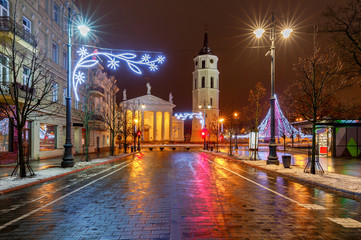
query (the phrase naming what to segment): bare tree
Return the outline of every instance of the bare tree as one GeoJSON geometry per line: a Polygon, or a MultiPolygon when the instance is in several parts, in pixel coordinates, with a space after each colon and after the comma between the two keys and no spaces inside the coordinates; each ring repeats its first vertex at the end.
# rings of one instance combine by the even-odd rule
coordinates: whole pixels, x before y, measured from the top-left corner
{"type": "Polygon", "coordinates": [[[133,135],[134,128],[133,123],[133,119],[130,115],[131,108],[127,102],[124,102],[119,105],[119,113],[118,124],[119,134],[124,141],[124,153],[128,152],[127,151],[127,145],[128,147],[127,140],[128,138],[133,135]]]}
{"type": "Polygon", "coordinates": [[[351,67],[351,69],[343,69],[345,70],[361,72],[361,27],[360,21],[361,19],[361,0],[349,0],[346,4],[341,6],[337,8],[333,7],[328,7],[325,13],[329,20],[326,26],[326,31],[331,33],[335,42],[338,47],[338,49],[341,53],[344,61],[347,63],[346,67],[351,67]]]}
{"type": "Polygon", "coordinates": [[[249,96],[248,100],[249,104],[245,109],[244,111],[248,121],[250,125],[250,129],[253,131],[258,131],[257,126],[258,128],[261,119],[260,119],[263,115],[266,109],[264,104],[263,104],[266,91],[266,90],[260,81],[255,86],[255,88],[250,90],[249,92],[249,96]]]}
{"type": "Polygon", "coordinates": [[[1,59],[3,67],[1,75],[0,96],[0,112],[6,116],[16,129],[18,137],[18,164],[20,171],[20,177],[26,177],[26,164],[24,154],[24,140],[23,131],[26,124],[33,117],[45,114],[50,114],[53,109],[49,107],[53,104],[51,97],[53,86],[53,81],[55,77],[52,73],[50,66],[47,63],[47,59],[45,53],[37,48],[37,44],[35,37],[26,32],[22,27],[15,22],[18,2],[15,1],[12,17],[2,17],[1,22],[5,30],[3,36],[1,36],[1,59]],[[20,44],[20,39],[24,39],[28,43],[20,44]]]}
{"type": "Polygon", "coordinates": [[[290,89],[291,98],[296,112],[312,123],[312,149],[311,172],[313,175],[316,171],[315,166],[316,142],[316,125],[317,121],[325,117],[330,116],[334,108],[332,107],[333,99],[338,92],[354,84],[355,80],[352,78],[346,77],[343,73],[343,64],[332,49],[328,49],[323,52],[318,45],[316,39],[316,35],[315,33],[314,44],[314,48],[312,53],[302,58],[300,58],[298,64],[293,68],[296,72],[296,78],[290,89]]]}
{"type": "Polygon", "coordinates": [[[105,88],[107,92],[106,94],[106,98],[105,107],[103,110],[104,123],[105,123],[110,133],[110,148],[111,156],[114,156],[114,152],[115,138],[118,134],[119,130],[118,126],[119,126],[118,122],[120,117],[120,114],[117,103],[116,98],[117,93],[119,89],[118,88],[116,84],[117,82],[115,78],[114,77],[110,77],[107,81],[103,82],[105,88]]]}
{"type": "Polygon", "coordinates": [[[84,91],[82,91],[83,95],[82,110],[80,111],[75,112],[75,115],[79,117],[81,120],[84,126],[85,130],[85,141],[84,145],[85,149],[85,160],[88,161],[90,160],[89,155],[89,140],[91,132],[91,131],[99,129],[103,128],[102,127],[98,122],[103,120],[100,114],[100,106],[95,106],[94,102],[92,97],[91,90],[94,90],[94,87],[87,83],[83,87],[84,91]]]}

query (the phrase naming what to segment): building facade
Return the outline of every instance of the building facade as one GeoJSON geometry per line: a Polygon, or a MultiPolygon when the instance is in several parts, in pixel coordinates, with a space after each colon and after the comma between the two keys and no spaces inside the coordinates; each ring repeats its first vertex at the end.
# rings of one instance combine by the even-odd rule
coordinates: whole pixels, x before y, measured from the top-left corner
{"type": "MultiPolygon", "coordinates": [[[[126,100],[125,93],[123,100],[120,104],[120,108],[127,112],[128,120],[126,125],[131,125],[130,130],[133,134],[139,131],[141,132],[141,141],[146,142],[153,143],[157,142],[161,143],[168,142],[180,142],[184,141],[184,126],[183,121],[176,119],[173,115],[173,108],[176,106],[170,98],[169,101],[164,100],[155,96],[150,93],[150,86],[146,95],[126,100]]],[[[127,142],[131,141],[132,136],[127,137],[127,142]]]]}
{"type": "MultiPolygon", "coordinates": [[[[219,113],[219,72],[217,68],[218,57],[212,53],[212,49],[208,45],[208,35],[206,30],[204,37],[204,44],[198,55],[193,60],[194,64],[193,79],[192,104],[192,109],[193,113],[202,113],[205,120],[205,127],[209,133],[211,128],[216,128],[218,123],[219,113]]],[[[203,141],[201,133],[202,131],[202,126],[199,120],[194,118],[192,121],[192,127],[191,142],[199,142],[203,141]]],[[[216,141],[216,136],[208,136],[209,141],[216,141]]]]}
{"type": "MultiPolygon", "coordinates": [[[[47,67],[51,70],[54,79],[51,83],[53,88],[47,97],[53,102],[52,107],[33,114],[29,117],[23,134],[26,148],[26,153],[30,159],[39,159],[63,155],[64,150],[66,122],[65,117],[65,109],[67,85],[68,53],[67,49],[68,39],[68,30],[69,8],[73,17],[80,12],[74,0],[27,0],[11,1],[5,0],[0,2],[0,41],[5,42],[16,38],[16,45],[20,48],[34,49],[45,54],[47,67]],[[12,33],[12,26],[16,26],[15,37],[12,33]]],[[[16,162],[17,158],[17,140],[18,134],[5,114],[0,114],[0,164],[16,162]]],[[[84,125],[82,119],[84,98],[78,102],[72,98],[72,132],[73,154],[81,154],[84,150],[84,125]]],[[[7,57],[2,47],[0,53],[1,86],[9,86],[13,80],[7,57]]],[[[109,146],[109,134],[104,126],[97,130],[95,135],[91,136],[92,152],[96,149],[109,146]]],[[[93,84],[92,95],[97,96],[102,95],[96,100],[98,105],[105,102],[99,98],[105,99],[110,88],[98,88],[93,84]]],[[[24,79],[28,78],[28,70],[25,65],[21,73],[24,79]]],[[[73,39],[80,43],[82,41],[74,29],[73,39]]],[[[93,117],[92,121],[100,123],[101,118],[93,117]]],[[[5,104],[5,95],[0,100],[0,104],[5,104]]],[[[74,48],[71,59],[76,59],[75,54],[74,48]]],[[[26,90],[26,86],[19,87],[26,90]]]]}

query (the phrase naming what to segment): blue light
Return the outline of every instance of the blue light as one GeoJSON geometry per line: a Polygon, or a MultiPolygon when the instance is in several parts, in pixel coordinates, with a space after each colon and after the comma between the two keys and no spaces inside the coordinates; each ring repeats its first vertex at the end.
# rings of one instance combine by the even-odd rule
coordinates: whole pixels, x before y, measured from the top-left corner
{"type": "Polygon", "coordinates": [[[91,68],[99,63],[99,58],[96,57],[101,56],[107,58],[107,67],[116,70],[120,65],[121,61],[125,62],[132,71],[137,74],[142,74],[140,66],[148,66],[150,71],[154,71],[158,70],[158,65],[163,63],[165,61],[165,57],[159,54],[156,59],[152,60],[149,54],[143,54],[141,58],[137,60],[137,55],[133,53],[129,53],[115,54],[107,52],[97,52],[89,53],[85,47],[81,47],[77,52],[79,54],[80,58],[74,69],[73,74],[72,83],[73,81],[73,88],[75,95],[76,100],[79,101],[79,97],[77,92],[78,86],[85,82],[85,73],[78,69],[85,68],[91,68]]]}
{"type": "Polygon", "coordinates": [[[175,114],[175,116],[176,118],[184,121],[185,120],[188,118],[193,119],[193,117],[197,117],[195,118],[200,119],[200,122],[202,126],[202,130],[204,127],[204,119],[202,113],[203,112],[198,112],[200,113],[185,113],[175,114]]]}

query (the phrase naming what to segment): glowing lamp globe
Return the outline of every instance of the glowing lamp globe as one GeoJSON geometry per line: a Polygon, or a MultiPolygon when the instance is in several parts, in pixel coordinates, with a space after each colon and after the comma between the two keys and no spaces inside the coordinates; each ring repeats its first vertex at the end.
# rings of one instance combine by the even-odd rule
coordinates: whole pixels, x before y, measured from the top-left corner
{"type": "Polygon", "coordinates": [[[293,31],[291,28],[286,28],[288,29],[283,29],[285,30],[281,31],[281,35],[282,34],[284,38],[288,38],[293,31]]]}
{"type": "Polygon", "coordinates": [[[256,38],[261,38],[263,34],[265,31],[264,29],[257,29],[253,32],[256,36],[256,38]]]}
{"type": "Polygon", "coordinates": [[[81,34],[81,35],[86,36],[87,34],[90,30],[87,26],[83,25],[79,25],[78,28],[81,34]]]}

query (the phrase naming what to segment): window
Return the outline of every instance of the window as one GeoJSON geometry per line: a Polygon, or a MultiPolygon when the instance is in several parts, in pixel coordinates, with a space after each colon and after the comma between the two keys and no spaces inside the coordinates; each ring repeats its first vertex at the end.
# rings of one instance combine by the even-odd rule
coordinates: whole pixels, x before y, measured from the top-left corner
{"type": "Polygon", "coordinates": [[[58,63],[58,46],[54,41],[52,44],[52,58],[55,63],[58,63]]]}
{"type": "Polygon", "coordinates": [[[202,63],[202,68],[205,68],[205,60],[203,60],[202,63]]]}
{"type": "Polygon", "coordinates": [[[202,77],[202,88],[205,88],[205,77],[202,77]]]}
{"type": "Polygon", "coordinates": [[[23,17],[23,26],[24,30],[30,33],[31,33],[31,21],[24,16],[23,17]]]}
{"type": "Polygon", "coordinates": [[[23,85],[25,85],[31,87],[32,83],[31,85],[30,76],[30,69],[24,66],[23,69],[23,85]]]}
{"type": "Polygon", "coordinates": [[[105,146],[105,135],[103,135],[103,146],[105,146]]]}
{"type": "Polygon", "coordinates": [[[110,139],[108,134],[107,139],[107,146],[110,146],[110,139]]]}
{"type": "Polygon", "coordinates": [[[83,113],[86,109],[85,97],[83,95],[82,108],[83,113]]]}
{"type": "Polygon", "coordinates": [[[66,100],[67,92],[67,88],[63,88],[63,105],[66,105],[66,100]]]}
{"type": "Polygon", "coordinates": [[[9,5],[8,0],[0,0],[0,16],[9,16],[9,5]]]}
{"type": "Polygon", "coordinates": [[[39,135],[40,143],[40,151],[46,151],[55,149],[56,131],[56,127],[57,126],[48,124],[40,123],[39,135]]]}
{"type": "Polygon", "coordinates": [[[63,52],[63,67],[66,71],[68,69],[68,65],[67,67],[68,63],[67,54],[66,52],[63,52]]]}
{"type": "Polygon", "coordinates": [[[76,98],[75,101],[75,109],[79,109],[79,102],[76,98]]]}
{"type": "Polygon", "coordinates": [[[59,19],[60,21],[59,16],[59,6],[55,4],[54,3],[53,12],[53,20],[57,23],[59,24],[60,23],[59,19]]]}
{"type": "Polygon", "coordinates": [[[213,106],[213,98],[210,98],[210,105],[213,106]]]}
{"type": "Polygon", "coordinates": [[[0,152],[4,152],[9,151],[9,120],[8,118],[4,118],[0,117],[0,152]]]}
{"type": "Polygon", "coordinates": [[[7,67],[8,65],[8,61],[6,57],[0,54],[0,81],[4,84],[9,82],[8,67],[7,67]]]}
{"type": "Polygon", "coordinates": [[[214,79],[215,78],[211,77],[211,88],[214,88],[214,79]]]}
{"type": "Polygon", "coordinates": [[[53,102],[57,102],[58,100],[58,83],[53,83],[52,92],[52,100],[53,102]]]}
{"type": "Polygon", "coordinates": [[[195,84],[194,88],[197,89],[197,79],[195,79],[195,84]]]}

